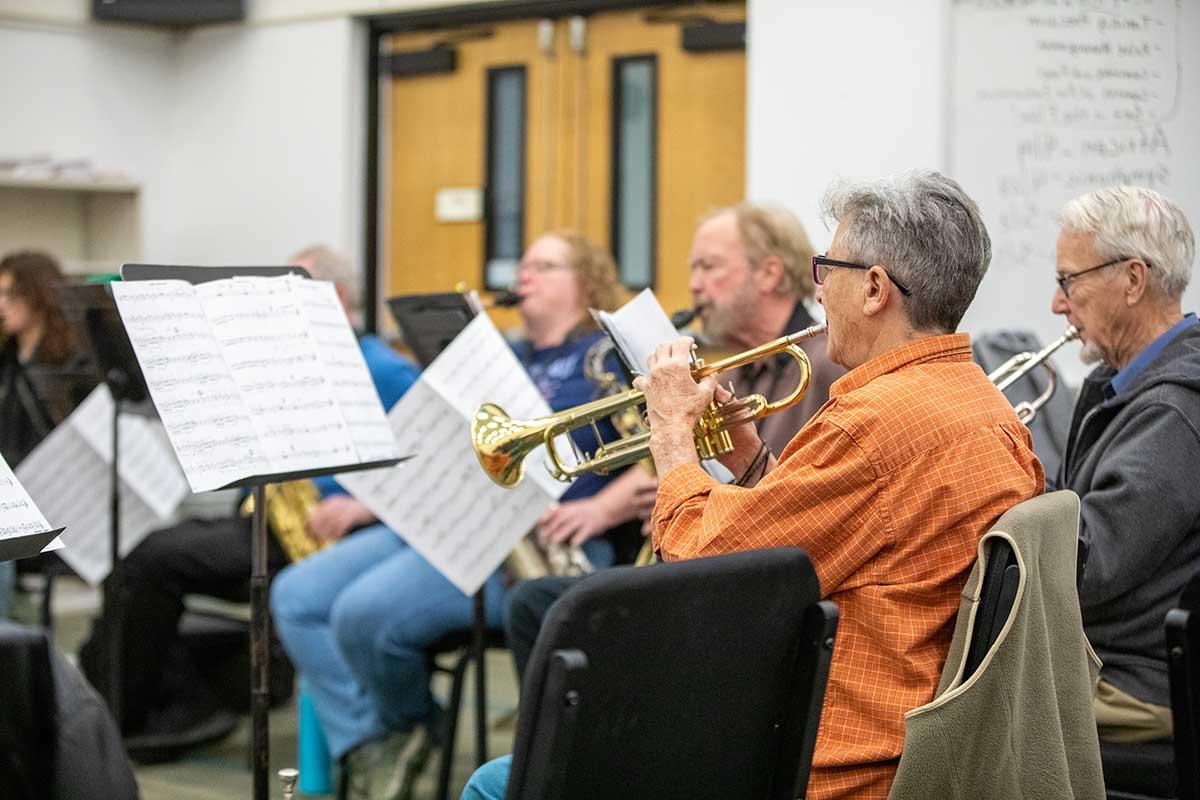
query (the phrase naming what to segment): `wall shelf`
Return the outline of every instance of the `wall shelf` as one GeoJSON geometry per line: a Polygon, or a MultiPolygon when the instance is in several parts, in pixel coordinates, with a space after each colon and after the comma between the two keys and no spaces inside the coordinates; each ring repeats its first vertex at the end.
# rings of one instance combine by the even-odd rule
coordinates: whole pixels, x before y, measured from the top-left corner
{"type": "Polygon", "coordinates": [[[55,178],[2,175],[0,179],[0,255],[22,249],[42,249],[60,260],[66,271],[78,274],[115,271],[122,263],[141,260],[140,185],[129,181],[97,181],[75,178],[55,178]]]}

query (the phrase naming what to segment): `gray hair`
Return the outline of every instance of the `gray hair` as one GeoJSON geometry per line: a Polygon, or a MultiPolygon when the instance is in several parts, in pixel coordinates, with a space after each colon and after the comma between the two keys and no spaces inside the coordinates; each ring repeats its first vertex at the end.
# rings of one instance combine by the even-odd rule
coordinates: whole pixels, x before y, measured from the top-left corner
{"type": "Polygon", "coordinates": [[[799,219],[783,207],[742,202],[735,205],[719,208],[705,215],[701,220],[702,224],[716,217],[729,213],[734,214],[747,261],[754,268],[770,255],[779,258],[784,268],[784,278],[778,289],[778,293],[793,297],[811,298],[813,294],[811,263],[815,251],[799,219]]]}
{"type": "Polygon", "coordinates": [[[851,261],[882,266],[912,293],[904,298],[904,307],[914,329],[954,331],[972,301],[991,261],[991,242],[977,206],[954,180],[932,170],[918,170],[871,183],[835,183],[826,193],[820,206],[826,219],[845,223],[844,239],[851,261]]]}
{"type": "Polygon", "coordinates": [[[304,261],[309,263],[309,271],[312,278],[331,282],[342,288],[346,296],[348,305],[355,310],[360,309],[361,295],[358,277],[348,257],[324,244],[315,244],[306,247],[293,255],[289,263],[304,261]]]}
{"type": "Polygon", "coordinates": [[[1117,186],[1094,191],[1074,199],[1065,206],[1060,215],[1061,225],[1070,233],[1091,235],[1098,255],[1104,260],[1122,257],[1139,258],[1151,265],[1150,282],[1166,297],[1177,300],[1182,296],[1190,280],[1195,250],[1194,234],[1181,208],[1175,203],[1151,189],[1131,186],[1117,186]]]}

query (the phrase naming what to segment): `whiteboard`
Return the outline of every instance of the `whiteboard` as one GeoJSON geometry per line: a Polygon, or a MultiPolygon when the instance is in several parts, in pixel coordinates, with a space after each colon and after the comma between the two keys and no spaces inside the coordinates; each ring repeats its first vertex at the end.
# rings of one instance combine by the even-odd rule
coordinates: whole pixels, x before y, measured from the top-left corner
{"type": "MultiPolygon", "coordinates": [[[[993,241],[993,263],[962,326],[973,334],[1000,328],[1031,328],[1046,342],[1061,334],[1066,322],[1050,313],[1059,209],[1069,200],[1092,189],[1124,183],[1150,187],[1180,204],[1195,230],[1200,229],[1200,0],[953,0],[949,55],[948,171],[978,203],[993,241]]],[[[1056,360],[1069,382],[1078,383],[1089,369],[1077,360],[1078,345],[1069,345],[1056,360]]],[[[1184,297],[1184,311],[1200,310],[1200,281],[1195,276],[1184,297]]]]}

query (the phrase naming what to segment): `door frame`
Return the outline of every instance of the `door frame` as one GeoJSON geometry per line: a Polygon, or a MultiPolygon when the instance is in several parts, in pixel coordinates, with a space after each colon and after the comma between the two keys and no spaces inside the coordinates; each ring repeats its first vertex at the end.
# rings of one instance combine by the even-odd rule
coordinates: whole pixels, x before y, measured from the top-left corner
{"type": "Polygon", "coordinates": [[[384,37],[394,34],[532,18],[555,19],[642,8],[647,9],[696,5],[694,0],[545,0],[502,0],[498,2],[475,3],[366,16],[367,34],[365,69],[366,85],[366,118],[364,150],[363,219],[363,324],[366,332],[378,332],[380,197],[380,79],[389,66],[381,50],[384,37]]]}

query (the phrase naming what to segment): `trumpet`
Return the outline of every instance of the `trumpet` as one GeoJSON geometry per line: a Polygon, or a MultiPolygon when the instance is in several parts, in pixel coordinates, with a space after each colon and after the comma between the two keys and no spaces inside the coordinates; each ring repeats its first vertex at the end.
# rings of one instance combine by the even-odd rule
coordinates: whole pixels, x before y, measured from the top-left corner
{"type": "MultiPolygon", "coordinates": [[[[642,404],[646,398],[640,390],[631,389],[544,417],[526,421],[512,420],[497,404],[485,403],[476,410],[472,420],[472,442],[481,467],[497,485],[512,488],[523,478],[525,457],[540,445],[546,444],[550,473],[559,480],[568,481],[585,472],[606,473],[649,456],[649,431],[625,437],[610,444],[601,444],[592,454],[573,465],[565,464],[554,446],[554,438],[642,404]]],[[[712,403],[697,422],[694,438],[699,457],[709,459],[730,452],[733,447],[729,429],[785,409],[800,401],[808,389],[811,373],[809,359],[798,342],[826,333],[826,325],[817,325],[709,364],[697,359],[692,368],[692,377],[697,380],[764,359],[786,354],[798,363],[801,371],[796,387],[782,399],[771,402],[758,393],[720,405],[712,403]]]]}
{"type": "Polygon", "coordinates": [[[988,375],[989,380],[1002,392],[1030,372],[1040,366],[1046,370],[1048,375],[1047,387],[1034,400],[1018,403],[1014,408],[1020,421],[1027,425],[1032,421],[1040,409],[1053,395],[1057,387],[1057,372],[1049,360],[1050,356],[1067,343],[1079,338],[1079,333],[1076,327],[1072,325],[1067,328],[1063,335],[1039,351],[1018,353],[988,375]]]}

